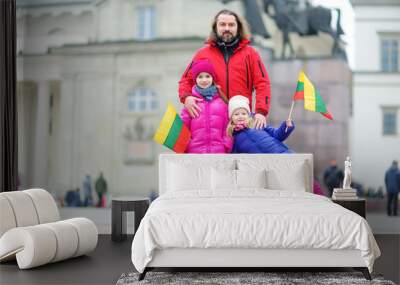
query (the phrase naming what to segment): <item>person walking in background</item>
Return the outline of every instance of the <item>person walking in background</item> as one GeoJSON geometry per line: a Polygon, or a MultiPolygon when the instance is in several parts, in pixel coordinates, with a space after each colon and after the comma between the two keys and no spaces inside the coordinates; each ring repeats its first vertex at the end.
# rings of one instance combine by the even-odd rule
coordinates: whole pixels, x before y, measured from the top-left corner
{"type": "Polygon", "coordinates": [[[344,174],[342,170],[337,167],[337,163],[335,159],[330,161],[330,166],[324,171],[323,178],[324,183],[328,189],[329,197],[332,197],[333,189],[335,188],[339,188],[344,178],[344,174]]]}
{"type": "Polygon", "coordinates": [[[228,110],[226,97],[219,93],[218,89],[214,82],[215,80],[215,70],[211,63],[207,60],[199,60],[194,63],[192,67],[192,74],[197,83],[192,87],[192,96],[199,100],[197,103],[201,110],[198,117],[192,118],[188,110],[184,107],[181,112],[181,118],[190,131],[191,135],[190,141],[186,150],[187,153],[230,153],[232,146],[232,139],[226,135],[226,127],[228,123],[228,110]]]}
{"type": "Polygon", "coordinates": [[[103,178],[103,173],[101,172],[99,177],[96,179],[95,186],[95,190],[98,196],[98,200],[97,207],[105,207],[106,203],[105,198],[105,194],[107,191],[107,183],[104,177],[103,178]]]}
{"type": "Polygon", "coordinates": [[[92,186],[91,176],[87,174],[85,177],[83,184],[84,199],[83,206],[87,207],[89,206],[93,206],[92,186]]]}
{"type": "Polygon", "coordinates": [[[220,86],[223,93],[228,99],[236,95],[240,94],[248,98],[251,106],[253,89],[256,95],[254,122],[255,128],[260,129],[266,127],[266,116],[268,115],[270,103],[270,83],[268,74],[258,52],[254,48],[250,46],[250,35],[248,31],[247,23],[235,13],[229,10],[222,10],[216,14],[213,21],[210,35],[206,42],[204,47],[198,50],[183,74],[179,82],[179,96],[180,100],[185,106],[192,118],[199,116],[201,109],[198,103],[200,99],[192,95],[192,88],[195,83],[195,78],[192,68],[195,61],[203,59],[208,59],[215,69],[216,76],[215,83],[220,86]]]}
{"type": "Polygon", "coordinates": [[[80,190],[81,189],[77,188],[74,190],[68,190],[65,196],[65,201],[68,207],[80,207],[81,205],[81,201],[80,190]]]}
{"type": "Polygon", "coordinates": [[[392,163],[391,167],[386,171],[385,176],[385,182],[387,193],[387,211],[388,217],[392,215],[397,216],[398,200],[398,196],[400,189],[400,172],[398,167],[398,163],[395,159],[392,163]]]}

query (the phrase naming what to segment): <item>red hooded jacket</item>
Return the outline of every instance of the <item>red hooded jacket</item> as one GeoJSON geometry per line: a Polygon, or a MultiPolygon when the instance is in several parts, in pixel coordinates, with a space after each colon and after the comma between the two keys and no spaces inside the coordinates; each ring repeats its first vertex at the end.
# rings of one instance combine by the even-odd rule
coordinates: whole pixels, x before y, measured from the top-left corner
{"type": "Polygon", "coordinates": [[[197,51],[192,61],[186,69],[179,82],[179,94],[180,100],[183,104],[186,97],[191,95],[191,91],[192,87],[195,83],[192,77],[191,71],[191,67],[194,61],[202,59],[207,59],[213,64],[217,76],[214,80],[216,84],[221,86],[222,91],[228,98],[228,99],[236,95],[242,95],[248,97],[252,107],[252,90],[256,89],[256,97],[255,112],[260,114],[267,115],[269,111],[270,101],[270,83],[268,75],[264,65],[258,53],[253,47],[249,46],[249,40],[243,38],[226,64],[222,53],[214,41],[208,41],[205,46],[197,51]]]}

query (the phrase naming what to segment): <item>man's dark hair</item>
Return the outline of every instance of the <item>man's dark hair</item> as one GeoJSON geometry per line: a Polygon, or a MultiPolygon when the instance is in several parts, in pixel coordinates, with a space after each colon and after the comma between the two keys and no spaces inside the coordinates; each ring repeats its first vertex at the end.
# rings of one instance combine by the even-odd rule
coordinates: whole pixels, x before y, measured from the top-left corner
{"type": "Polygon", "coordinates": [[[231,15],[235,17],[238,27],[237,36],[240,40],[245,39],[249,39],[250,37],[249,27],[247,21],[243,18],[239,17],[236,13],[230,10],[226,9],[219,11],[215,16],[212,23],[212,28],[211,32],[209,36],[209,40],[214,41],[218,40],[217,39],[217,29],[216,29],[218,17],[223,14],[227,15],[231,15]]]}

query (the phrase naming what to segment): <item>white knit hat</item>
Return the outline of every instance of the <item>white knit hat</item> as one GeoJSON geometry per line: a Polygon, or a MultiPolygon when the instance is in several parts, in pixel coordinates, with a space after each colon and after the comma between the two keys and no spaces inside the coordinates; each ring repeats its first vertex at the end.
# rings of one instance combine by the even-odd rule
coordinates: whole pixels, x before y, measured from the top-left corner
{"type": "Polygon", "coordinates": [[[228,108],[229,118],[231,118],[234,111],[239,108],[243,108],[247,110],[250,115],[249,99],[248,98],[241,95],[236,95],[229,100],[228,108]]]}

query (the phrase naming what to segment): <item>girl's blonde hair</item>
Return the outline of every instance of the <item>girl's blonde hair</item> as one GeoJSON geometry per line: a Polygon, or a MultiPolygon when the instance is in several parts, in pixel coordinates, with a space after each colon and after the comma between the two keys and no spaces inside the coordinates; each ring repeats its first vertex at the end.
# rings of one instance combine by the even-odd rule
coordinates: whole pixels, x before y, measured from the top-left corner
{"type": "MultiPolygon", "coordinates": [[[[228,123],[227,130],[226,129],[227,134],[229,137],[233,137],[233,133],[234,125],[231,117],[228,123]]],[[[253,126],[253,120],[251,116],[250,117],[250,113],[247,120],[248,124],[248,128],[252,128],[253,126]]]]}

